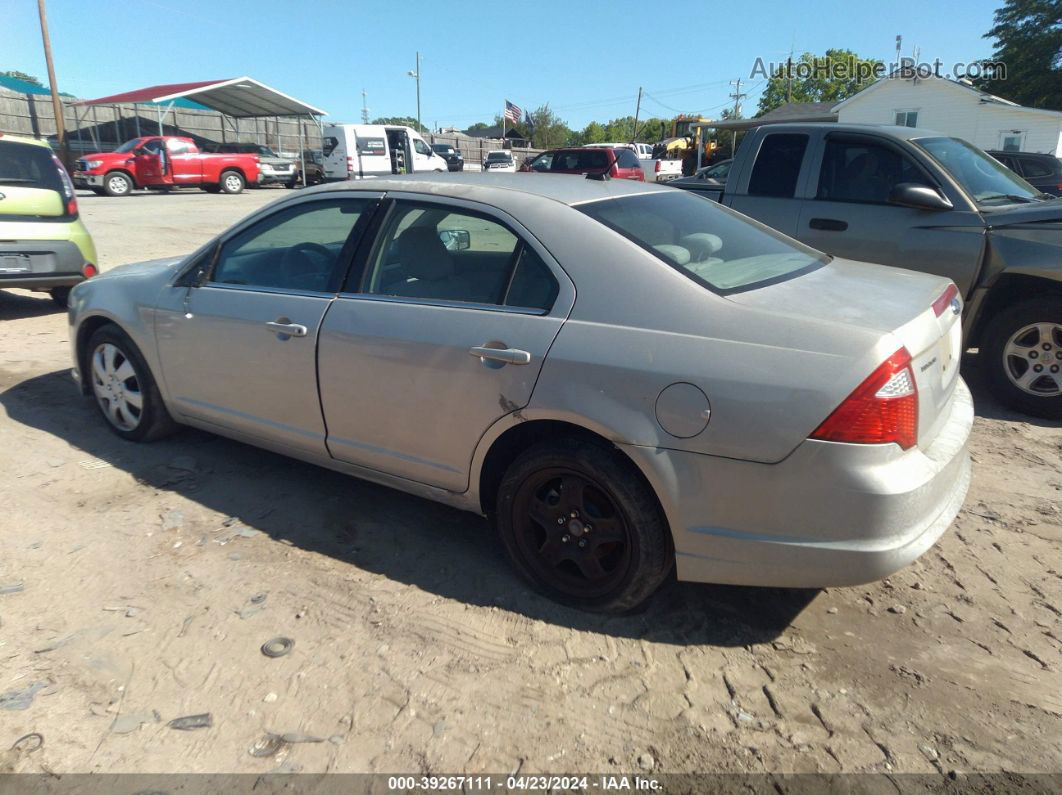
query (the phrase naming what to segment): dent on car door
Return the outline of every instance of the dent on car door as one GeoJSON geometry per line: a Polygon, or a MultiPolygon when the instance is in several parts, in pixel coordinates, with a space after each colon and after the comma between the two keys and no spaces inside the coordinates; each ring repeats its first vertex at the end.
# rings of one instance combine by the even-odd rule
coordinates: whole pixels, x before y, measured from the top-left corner
{"type": "Polygon", "coordinates": [[[173,408],[181,417],[245,435],[290,450],[326,455],[316,378],[315,343],[321,320],[338,288],[353,247],[377,201],[373,198],[330,198],[292,203],[230,236],[221,245],[200,287],[192,285],[192,278],[166,289],[160,301],[155,325],[162,371],[173,408]]]}
{"type": "Polygon", "coordinates": [[[811,198],[803,204],[797,237],[807,244],[834,256],[907,268],[945,276],[955,281],[965,297],[971,290],[983,256],[984,230],[980,216],[959,206],[948,209],[918,209],[890,203],[890,197],[898,184],[909,183],[926,186],[945,196],[944,190],[923,166],[891,142],[869,136],[832,133],[826,136],[811,198]]]}
{"type": "Polygon", "coordinates": [[[397,200],[390,208],[374,248],[358,253],[364,264],[336,300],[322,325],[318,354],[321,397],[331,455],[343,461],[453,491],[467,489],[469,465],[480,437],[496,420],[527,405],[543,360],[574,301],[574,287],[545,251],[514,220],[466,203],[424,203],[413,198],[397,200]]]}

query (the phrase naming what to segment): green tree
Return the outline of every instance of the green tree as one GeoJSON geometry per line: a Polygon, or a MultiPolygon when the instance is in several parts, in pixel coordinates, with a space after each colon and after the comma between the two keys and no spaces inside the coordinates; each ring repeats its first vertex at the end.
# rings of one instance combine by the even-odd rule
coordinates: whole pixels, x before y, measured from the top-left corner
{"type": "Polygon", "coordinates": [[[1052,110],[1062,110],[1062,12],[1058,0],[1007,0],[994,14],[994,25],[984,37],[996,39],[993,56],[994,65],[983,62],[979,65],[987,71],[976,83],[978,87],[1026,106],[1052,110]]]}
{"type": "Polygon", "coordinates": [[[409,126],[423,134],[430,132],[428,128],[419,124],[415,118],[409,117],[380,117],[372,120],[371,124],[378,124],[396,126],[409,126]]]}
{"type": "Polygon", "coordinates": [[[6,71],[0,71],[0,76],[9,77],[24,81],[40,88],[45,88],[44,84],[36,77],[20,71],[18,70],[8,70],[6,71]]]}
{"type": "Polygon", "coordinates": [[[577,143],[582,144],[589,144],[605,142],[608,138],[604,127],[596,121],[592,121],[577,135],[577,143]]]}
{"type": "Polygon", "coordinates": [[[861,58],[852,51],[844,49],[829,49],[822,57],[805,52],[788,67],[784,64],[776,66],[769,75],[767,85],[759,99],[758,116],[790,102],[794,103],[817,102],[839,102],[855,94],[875,81],[874,68],[878,62],[861,58]]]}
{"type": "Polygon", "coordinates": [[[559,116],[549,108],[548,103],[539,107],[530,113],[531,127],[530,131],[532,147],[546,149],[565,145],[575,138],[575,134],[559,116]]]}

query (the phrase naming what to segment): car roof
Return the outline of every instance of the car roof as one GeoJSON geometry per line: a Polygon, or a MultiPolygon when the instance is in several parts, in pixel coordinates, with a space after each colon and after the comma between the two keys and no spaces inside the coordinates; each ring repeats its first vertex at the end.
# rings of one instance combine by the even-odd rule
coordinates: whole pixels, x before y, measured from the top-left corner
{"type": "Polygon", "coordinates": [[[330,183],[299,191],[299,195],[334,190],[361,190],[373,192],[408,192],[478,201],[502,209],[509,208],[528,198],[536,198],[550,200],[572,206],[593,201],[650,193],[669,193],[675,190],[666,186],[623,179],[606,180],[588,179],[580,175],[553,174],[549,175],[525,173],[503,174],[472,172],[455,172],[404,176],[330,183]]]}
{"type": "Polygon", "coordinates": [[[18,143],[33,145],[51,150],[51,146],[45,141],[38,139],[24,136],[12,135],[0,133],[0,142],[5,142],[3,141],[18,143]]]}
{"type": "Polygon", "coordinates": [[[854,133],[858,132],[875,133],[885,132],[891,136],[905,140],[933,137],[955,137],[944,133],[923,128],[878,124],[864,124],[829,122],[794,122],[764,125],[755,129],[767,132],[795,132],[821,128],[840,133],[854,133]]]}

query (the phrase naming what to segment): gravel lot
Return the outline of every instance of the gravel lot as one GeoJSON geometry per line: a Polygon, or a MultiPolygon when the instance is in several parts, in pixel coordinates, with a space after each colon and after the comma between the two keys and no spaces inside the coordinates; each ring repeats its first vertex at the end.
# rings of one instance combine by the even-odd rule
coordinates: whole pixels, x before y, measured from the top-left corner
{"type": "MultiPolygon", "coordinates": [[[[1062,760],[1062,427],[1006,413],[979,387],[975,358],[965,363],[979,411],[973,435],[974,481],[965,509],[944,539],[919,562],[881,584],[824,592],[669,584],[640,615],[607,619],[561,608],[529,592],[508,567],[486,523],[479,518],[197,431],[141,447],[115,438],[70,381],[66,317],[45,297],[11,290],[0,294],[0,760],[0,771],[391,771],[445,772],[704,771],[1061,771],[1062,760]],[[265,732],[298,733],[326,741],[287,744],[268,758],[248,753],[265,732]],[[280,634],[296,639],[290,655],[270,660],[258,648],[280,634]],[[178,732],[167,721],[209,711],[212,727],[178,732]],[[44,736],[42,749],[7,748],[30,731],[44,736]]],[[[185,193],[114,199],[84,195],[81,209],[101,253],[103,266],[185,252],[284,191],[259,189],[235,197],[185,193]]]]}

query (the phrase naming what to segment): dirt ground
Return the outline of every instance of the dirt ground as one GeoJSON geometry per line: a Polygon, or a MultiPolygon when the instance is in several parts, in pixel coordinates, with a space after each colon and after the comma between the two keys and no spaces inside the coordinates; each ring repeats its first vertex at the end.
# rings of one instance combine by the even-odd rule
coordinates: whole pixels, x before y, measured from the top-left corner
{"type": "MultiPolygon", "coordinates": [[[[955,525],[923,559],[884,582],[864,587],[809,591],[670,584],[638,615],[608,619],[560,607],[531,593],[509,568],[485,520],[194,430],[148,446],[122,442],[71,383],[66,316],[40,295],[11,291],[0,296],[0,770],[26,772],[321,771],[460,772],[1061,771],[1062,744],[1062,427],[1012,414],[995,405],[980,386],[974,357],[964,367],[977,401],[973,488],[955,525]],[[249,752],[269,732],[308,735],[324,742],[293,742],[262,758],[249,752]],[[210,712],[212,726],[186,732],[167,727],[170,719],[210,712]],[[276,635],[295,639],[289,655],[269,659],[259,648],[276,635]]],[[[81,199],[82,211],[107,266],[187,251],[282,192],[265,189],[233,197],[193,193],[81,199]]]]}

